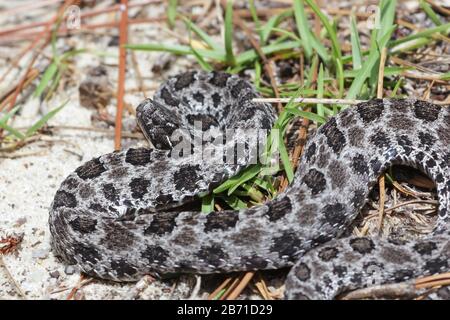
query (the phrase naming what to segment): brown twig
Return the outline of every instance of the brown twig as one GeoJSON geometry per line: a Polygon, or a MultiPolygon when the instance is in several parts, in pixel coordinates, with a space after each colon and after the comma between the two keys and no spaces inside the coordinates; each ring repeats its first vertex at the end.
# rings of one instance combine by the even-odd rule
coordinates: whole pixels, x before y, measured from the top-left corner
{"type": "Polygon", "coordinates": [[[121,0],[121,15],[119,31],[119,72],[118,77],[117,100],[117,108],[115,128],[115,150],[119,150],[121,146],[121,139],[122,119],[124,102],[125,84],[126,60],[126,48],[123,46],[127,43],[128,33],[128,0],[121,0]]]}
{"type": "MultiPolygon", "coordinates": [[[[386,194],[385,185],[385,178],[384,174],[379,177],[379,212],[377,230],[378,228],[378,233],[381,233],[383,223],[384,213],[385,198],[386,194]]],[[[383,95],[383,89],[384,71],[386,60],[387,52],[387,48],[383,48],[380,58],[378,77],[377,90],[377,98],[382,99],[383,95]]]]}
{"type": "Polygon", "coordinates": [[[237,277],[234,277],[230,285],[219,299],[220,300],[226,300],[230,293],[231,292],[234,290],[239,283],[241,279],[241,277],[239,276],[235,276],[237,277]]]}
{"type": "Polygon", "coordinates": [[[230,292],[226,298],[226,300],[233,300],[237,298],[245,288],[250,281],[253,277],[255,273],[255,271],[248,271],[250,272],[246,272],[239,283],[234,289],[234,290],[230,292]]]}

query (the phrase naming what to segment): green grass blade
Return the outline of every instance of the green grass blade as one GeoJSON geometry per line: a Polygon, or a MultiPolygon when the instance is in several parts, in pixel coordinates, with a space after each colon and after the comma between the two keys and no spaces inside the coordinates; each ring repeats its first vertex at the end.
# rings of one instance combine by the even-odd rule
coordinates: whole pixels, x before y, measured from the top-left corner
{"type": "Polygon", "coordinates": [[[5,123],[6,122],[0,122],[0,128],[2,128],[7,131],[11,134],[15,136],[17,138],[21,140],[25,139],[27,137],[21,133],[21,132],[5,123]]]}
{"type": "Polygon", "coordinates": [[[438,77],[442,80],[450,80],[450,72],[448,72],[446,73],[441,75],[438,77]]]}
{"type": "MultiPolygon", "coordinates": [[[[362,68],[359,71],[351,85],[347,93],[346,98],[349,99],[355,99],[359,94],[366,80],[370,75],[373,69],[380,57],[380,51],[373,49],[370,53],[362,68]]],[[[388,42],[393,31],[394,31],[396,27],[394,24],[386,33],[381,39],[379,45],[380,50],[386,46],[388,42]]]]}
{"type": "Polygon", "coordinates": [[[334,58],[340,60],[342,57],[342,55],[340,47],[335,29],[332,26],[329,22],[329,20],[322,12],[315,2],[311,0],[305,0],[314,12],[317,15],[327,31],[328,34],[330,38],[332,45],[332,50],[334,58]]]}
{"type": "MultiPolygon", "coordinates": [[[[323,64],[320,64],[318,76],[317,81],[317,98],[321,99],[322,97],[323,99],[324,85],[324,73],[323,64]]],[[[317,106],[317,115],[321,116],[319,117],[324,117],[325,112],[324,109],[324,105],[320,103],[318,103],[317,106]]]]}
{"type": "Polygon", "coordinates": [[[48,85],[49,83],[54,77],[58,69],[56,62],[52,62],[47,68],[33,94],[34,97],[40,97],[45,89],[48,85]]]}
{"type": "Polygon", "coordinates": [[[391,48],[389,51],[392,54],[405,52],[415,50],[419,48],[423,47],[436,40],[432,39],[434,38],[429,38],[423,37],[425,38],[419,38],[408,41],[397,45],[391,48]]]}
{"type": "Polygon", "coordinates": [[[233,1],[231,0],[227,0],[226,6],[225,19],[225,27],[224,25],[225,30],[224,35],[225,51],[225,55],[227,64],[231,66],[235,66],[236,62],[233,52],[232,42],[233,30],[233,1]]]}
{"type": "MultiPolygon", "coordinates": [[[[67,59],[80,54],[89,52],[89,50],[87,49],[74,49],[76,50],[71,50],[66,52],[60,56],[60,60],[63,61],[67,59]]],[[[94,53],[95,55],[95,52],[91,52],[89,53],[94,53]]]]}
{"type": "Polygon", "coordinates": [[[205,213],[209,213],[214,211],[214,195],[210,194],[205,196],[202,199],[201,212],[205,213]]]}
{"type": "Polygon", "coordinates": [[[402,78],[400,78],[395,85],[394,89],[393,89],[391,94],[391,98],[395,98],[397,94],[398,89],[399,89],[402,84],[404,79],[402,78]]]}
{"type": "MultiPolygon", "coordinates": [[[[126,44],[125,47],[132,50],[145,51],[159,51],[172,53],[178,55],[192,55],[194,54],[189,46],[179,45],[157,44],[126,44]]],[[[225,62],[225,56],[216,52],[216,51],[201,49],[196,49],[197,52],[204,58],[215,60],[218,62],[225,62]]]]}
{"type": "Polygon", "coordinates": [[[182,45],[164,44],[154,43],[156,44],[149,43],[151,44],[127,44],[126,43],[125,48],[133,50],[148,51],[162,51],[172,53],[178,55],[188,55],[192,53],[190,47],[188,46],[182,45]]]}
{"type": "Polygon", "coordinates": [[[228,193],[228,195],[230,195],[240,186],[251,179],[259,174],[261,167],[260,165],[255,165],[247,169],[246,169],[233,186],[229,188],[228,193]]]}
{"type": "Polygon", "coordinates": [[[55,75],[51,84],[47,91],[45,96],[44,99],[46,101],[50,98],[55,91],[59,83],[63,73],[66,68],[66,66],[63,62],[59,65],[62,67],[58,68],[56,75],[55,75]]]}
{"type": "Polygon", "coordinates": [[[173,28],[175,24],[175,20],[177,15],[177,0],[169,0],[167,14],[168,24],[170,28],[173,28]]]}
{"type": "Polygon", "coordinates": [[[280,130],[279,133],[280,134],[279,139],[279,151],[281,160],[283,164],[284,170],[288,179],[289,183],[291,183],[292,182],[294,177],[294,173],[292,165],[290,161],[286,146],[283,139],[282,130],[280,130]]]}
{"type": "Polygon", "coordinates": [[[46,122],[59,112],[68,102],[70,100],[66,100],[63,104],[47,113],[32,126],[26,131],[26,137],[28,137],[34,134],[46,124],[46,122]]]}
{"type": "Polygon", "coordinates": [[[450,23],[446,23],[436,27],[427,29],[402,38],[400,39],[394,40],[390,42],[389,47],[393,47],[402,43],[408,42],[408,41],[420,38],[426,38],[431,36],[434,34],[438,33],[443,32],[447,35],[450,31],[450,23]]]}
{"type": "Polygon", "coordinates": [[[420,7],[424,10],[428,17],[432,20],[435,25],[439,26],[443,24],[441,20],[440,20],[438,16],[433,10],[430,4],[429,4],[423,0],[420,0],[419,5],[420,3],[420,7]]]}
{"type": "Polygon", "coordinates": [[[248,208],[247,204],[238,197],[233,195],[228,196],[222,198],[227,204],[229,206],[233,209],[236,210],[244,209],[248,208]]]}
{"type": "Polygon", "coordinates": [[[300,110],[297,108],[291,108],[287,109],[284,109],[288,112],[294,115],[299,116],[303,118],[306,118],[317,123],[322,124],[326,122],[326,120],[324,117],[312,112],[311,112],[300,110]]]}
{"type": "Polygon", "coordinates": [[[356,20],[354,15],[352,15],[351,20],[351,38],[352,54],[353,58],[352,62],[354,71],[355,70],[359,70],[362,66],[362,60],[361,47],[358,30],[357,29],[356,20]]]}
{"type": "MultiPolygon", "coordinates": [[[[391,67],[385,67],[384,71],[384,75],[387,77],[392,76],[397,76],[401,75],[402,72],[410,70],[415,70],[415,68],[413,67],[404,67],[395,66],[391,67]]],[[[344,77],[347,78],[355,78],[359,71],[360,70],[346,70],[344,73],[344,77]]]]}
{"type": "Polygon", "coordinates": [[[300,36],[303,41],[302,42],[305,54],[305,57],[309,59],[312,55],[312,37],[308,23],[307,17],[305,13],[303,0],[294,0],[293,4],[295,20],[297,26],[297,30],[300,36]]]}
{"type": "Polygon", "coordinates": [[[261,82],[262,72],[262,68],[261,64],[257,59],[254,64],[255,73],[254,84],[257,89],[260,90],[261,82]]]}
{"type": "Polygon", "coordinates": [[[382,0],[380,4],[381,15],[380,20],[380,27],[379,31],[377,35],[377,42],[379,43],[382,37],[394,26],[395,16],[396,5],[397,1],[395,0],[382,0]]]}
{"type": "Polygon", "coordinates": [[[21,107],[19,104],[17,107],[16,105],[13,109],[6,113],[4,115],[0,120],[0,123],[7,123],[7,122],[11,117],[15,115],[20,108],[21,107]]]}
{"type": "Polygon", "coordinates": [[[197,50],[192,47],[191,46],[192,52],[197,60],[197,61],[202,68],[207,71],[213,71],[213,67],[203,59],[203,57],[199,54],[197,50]]]}
{"type": "Polygon", "coordinates": [[[196,25],[187,18],[183,16],[182,18],[185,23],[187,27],[200,37],[200,39],[204,41],[209,47],[215,51],[222,52],[223,52],[223,48],[212,39],[209,35],[196,25]]]}
{"type": "Polygon", "coordinates": [[[270,31],[275,31],[283,34],[295,41],[301,42],[302,41],[295,33],[291,32],[288,31],[280,28],[274,27],[270,29],[272,30],[270,31]]]}
{"type": "Polygon", "coordinates": [[[262,37],[262,41],[261,45],[266,44],[273,30],[273,28],[277,27],[279,24],[287,18],[291,16],[292,16],[293,12],[292,10],[288,10],[281,13],[270,18],[266,24],[261,28],[262,37]]]}
{"type": "Polygon", "coordinates": [[[276,193],[276,191],[272,183],[268,181],[259,178],[255,178],[253,181],[256,185],[267,192],[272,195],[276,193]]]}
{"type": "MultiPolygon", "coordinates": [[[[215,194],[220,193],[231,188],[232,187],[240,181],[244,175],[251,175],[250,179],[258,174],[260,169],[260,165],[251,165],[238,174],[230,178],[214,189],[213,191],[215,194]]],[[[244,182],[248,180],[248,179],[244,181],[244,182]]]]}
{"type": "Polygon", "coordinates": [[[344,92],[344,71],[342,61],[341,59],[335,58],[336,72],[337,82],[338,80],[339,93],[338,97],[340,98],[343,96],[344,92]]]}
{"type": "MultiPolygon", "coordinates": [[[[261,48],[264,54],[268,55],[273,53],[292,49],[301,47],[301,43],[297,41],[285,41],[285,42],[277,44],[272,44],[265,46],[261,48]]],[[[241,64],[245,64],[253,61],[259,57],[255,50],[251,49],[240,54],[236,57],[236,64],[241,65],[241,64]]]]}
{"type": "Polygon", "coordinates": [[[258,17],[257,11],[255,5],[254,0],[250,0],[249,3],[249,7],[251,15],[255,25],[255,27],[258,32],[259,37],[261,43],[263,40],[263,33],[261,29],[261,23],[258,17]]]}

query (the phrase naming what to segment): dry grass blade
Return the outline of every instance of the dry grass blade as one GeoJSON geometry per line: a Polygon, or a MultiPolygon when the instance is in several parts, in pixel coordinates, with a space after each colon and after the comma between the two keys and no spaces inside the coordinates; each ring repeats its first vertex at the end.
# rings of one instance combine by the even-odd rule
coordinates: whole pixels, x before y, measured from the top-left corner
{"type": "Polygon", "coordinates": [[[19,284],[12,275],[3,258],[4,254],[10,253],[16,250],[18,246],[22,241],[24,235],[19,235],[17,236],[9,236],[0,240],[0,267],[2,267],[8,279],[13,286],[17,293],[24,299],[28,298],[19,284]]]}
{"type": "MultiPolygon", "coordinates": [[[[384,209],[386,192],[385,187],[385,177],[383,174],[379,179],[379,213],[378,224],[377,229],[378,227],[378,233],[382,233],[382,229],[384,214],[384,209]]],[[[387,48],[385,46],[381,53],[379,68],[378,76],[377,91],[377,98],[382,100],[383,96],[383,90],[384,70],[386,59],[387,52],[387,48]]]]}
{"type": "Polygon", "coordinates": [[[216,299],[217,295],[230,283],[233,278],[229,277],[230,278],[226,278],[212,293],[210,293],[207,299],[208,300],[212,300],[216,299]]]}
{"type": "Polygon", "coordinates": [[[265,300],[273,300],[273,296],[272,295],[268,289],[266,284],[261,274],[262,273],[258,273],[258,279],[255,283],[255,286],[261,295],[265,300]]]}
{"type": "Polygon", "coordinates": [[[384,284],[356,290],[351,292],[347,293],[340,297],[340,299],[345,300],[353,300],[385,298],[387,297],[392,298],[413,298],[417,296],[417,292],[415,287],[412,282],[406,282],[404,283],[384,284]]]}
{"type": "Polygon", "coordinates": [[[450,272],[446,272],[448,273],[444,273],[425,277],[419,278],[415,280],[415,284],[416,288],[420,289],[423,288],[428,288],[438,286],[446,285],[450,285],[450,272]]]}
{"type": "Polygon", "coordinates": [[[241,276],[237,276],[235,277],[234,277],[232,282],[228,288],[225,291],[219,298],[219,300],[226,300],[229,295],[236,287],[239,283],[241,279],[241,276]]]}
{"type": "Polygon", "coordinates": [[[378,233],[381,234],[382,230],[384,215],[385,211],[384,209],[386,193],[385,186],[385,177],[383,174],[379,179],[379,204],[378,219],[377,230],[378,228],[378,233]]]}
{"type": "Polygon", "coordinates": [[[5,263],[3,258],[3,254],[0,254],[0,267],[3,267],[5,273],[10,282],[12,283],[17,293],[24,299],[28,298],[27,297],[23,290],[17,281],[15,280],[6,264],[5,263]]]}
{"type": "Polygon", "coordinates": [[[126,48],[123,46],[127,43],[128,37],[128,0],[121,0],[121,16],[119,30],[119,72],[118,76],[117,99],[117,106],[115,128],[115,135],[114,144],[115,150],[120,150],[121,146],[121,141],[122,119],[124,102],[125,86],[126,60],[126,48]]]}
{"type": "Polygon", "coordinates": [[[91,278],[85,278],[85,276],[81,274],[78,282],[75,287],[72,288],[70,292],[66,298],[66,300],[71,300],[75,298],[75,295],[78,291],[80,289],[84,286],[90,283],[95,279],[91,278]]]}
{"type": "Polygon", "coordinates": [[[315,98],[306,98],[300,97],[295,99],[287,98],[255,98],[251,101],[258,103],[288,103],[292,101],[296,103],[315,104],[321,103],[322,104],[336,104],[351,105],[355,105],[359,103],[365,102],[368,100],[345,99],[333,99],[321,98],[323,99],[315,98]]]}
{"type": "Polygon", "coordinates": [[[421,204],[419,203],[425,204],[438,205],[438,201],[436,200],[413,200],[405,202],[404,202],[391,207],[384,210],[384,212],[389,212],[404,206],[414,204],[421,204]]]}
{"type": "Polygon", "coordinates": [[[253,277],[255,273],[255,271],[250,271],[246,273],[245,273],[241,280],[234,289],[230,292],[226,298],[226,300],[234,300],[238,297],[248,284],[253,277]]]}

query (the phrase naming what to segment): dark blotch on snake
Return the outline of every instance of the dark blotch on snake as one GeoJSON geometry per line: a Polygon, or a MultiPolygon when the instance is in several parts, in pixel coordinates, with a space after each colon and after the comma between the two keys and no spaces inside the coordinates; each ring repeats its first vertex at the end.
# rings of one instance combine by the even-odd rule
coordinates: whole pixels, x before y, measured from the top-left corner
{"type": "Polygon", "coordinates": [[[355,238],[350,240],[350,245],[352,249],[360,253],[361,254],[367,254],[371,252],[375,247],[373,241],[367,238],[355,238]]]}
{"type": "Polygon", "coordinates": [[[269,220],[271,221],[275,221],[280,219],[292,210],[292,206],[291,201],[288,197],[284,197],[280,199],[275,199],[274,201],[270,202],[267,204],[268,208],[268,212],[269,220]]]}
{"type": "Polygon", "coordinates": [[[235,227],[236,224],[239,219],[239,212],[235,211],[228,212],[212,212],[206,215],[206,221],[204,227],[204,232],[208,232],[220,230],[224,230],[235,227]]]}
{"type": "Polygon", "coordinates": [[[55,209],[60,207],[64,207],[73,208],[77,205],[77,202],[75,196],[71,193],[62,190],[58,190],[56,193],[53,203],[53,208],[55,209]]]}
{"type": "Polygon", "coordinates": [[[194,71],[190,72],[186,72],[181,74],[176,77],[177,79],[175,83],[175,90],[179,91],[187,87],[195,81],[195,76],[196,72],[194,71]]]}
{"type": "Polygon", "coordinates": [[[178,190],[194,191],[197,187],[197,182],[200,178],[198,173],[200,170],[200,165],[183,165],[174,175],[174,181],[175,185],[178,190]]]}
{"type": "Polygon", "coordinates": [[[436,121],[439,116],[439,112],[440,114],[441,107],[418,100],[414,104],[414,113],[416,117],[427,122],[431,122],[436,121]]]}
{"type": "Polygon", "coordinates": [[[344,147],[346,143],[346,139],[344,135],[339,129],[335,118],[332,118],[320,128],[321,132],[326,138],[327,143],[334,153],[339,154],[340,152],[344,147]]]}
{"type": "Polygon", "coordinates": [[[152,149],[140,148],[137,149],[131,148],[127,151],[125,158],[125,162],[129,163],[136,166],[143,166],[149,163],[151,159],[150,157],[152,152],[152,149]]]}
{"type": "Polygon", "coordinates": [[[81,179],[86,180],[95,178],[99,176],[108,169],[101,163],[99,158],[94,158],[78,168],[75,171],[81,179]]]}
{"type": "Polygon", "coordinates": [[[90,233],[96,230],[97,221],[87,216],[81,215],[69,222],[69,223],[74,230],[84,234],[90,233]]]}
{"type": "Polygon", "coordinates": [[[140,199],[148,192],[148,188],[150,185],[150,180],[143,178],[133,178],[129,184],[130,190],[131,190],[131,194],[134,199],[140,199]]]}
{"type": "Polygon", "coordinates": [[[382,116],[384,108],[384,105],[382,100],[378,99],[374,99],[369,102],[364,102],[357,105],[356,109],[359,115],[364,122],[368,123],[374,121],[378,119],[382,116]]]}
{"type": "Polygon", "coordinates": [[[325,177],[323,173],[315,169],[310,169],[306,175],[305,175],[303,180],[302,182],[306,184],[311,190],[312,194],[315,195],[325,190],[326,186],[326,181],[325,177]]]}
{"type": "Polygon", "coordinates": [[[152,234],[161,235],[171,232],[176,226],[175,220],[179,213],[180,212],[164,212],[160,213],[156,213],[153,215],[153,219],[149,226],[145,229],[144,234],[147,235],[154,235],[152,234]]]}

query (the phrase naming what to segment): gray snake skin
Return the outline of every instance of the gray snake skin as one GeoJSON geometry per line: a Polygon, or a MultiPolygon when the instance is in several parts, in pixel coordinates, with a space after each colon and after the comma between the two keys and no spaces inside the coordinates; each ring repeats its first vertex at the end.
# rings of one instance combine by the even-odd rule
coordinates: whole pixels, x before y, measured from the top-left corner
{"type": "Polygon", "coordinates": [[[373,100],[345,109],[318,129],[315,135],[309,138],[292,184],[274,199],[258,206],[242,210],[227,210],[207,214],[177,207],[211,191],[217,185],[243,168],[245,163],[214,165],[201,161],[190,153],[179,158],[168,156],[176,142],[171,134],[178,128],[185,128],[185,135],[193,137],[192,124],[200,119],[204,130],[211,127],[271,129],[276,117],[270,105],[254,103],[250,100],[258,95],[250,84],[238,77],[218,72],[207,73],[192,71],[171,78],[158,90],[153,100],[147,99],[137,107],[138,123],[155,148],[151,149],[140,148],[106,154],[85,163],[66,178],[57,192],[51,206],[49,222],[54,252],[68,263],[78,265],[86,274],[116,281],[135,281],[146,274],[168,275],[182,273],[212,273],[292,267],[286,281],[285,298],[290,299],[331,299],[345,291],[376,284],[398,282],[421,276],[449,271],[450,249],[449,211],[450,207],[450,109],[417,100],[373,100]],[[430,234],[420,239],[407,242],[391,239],[341,237],[366,202],[370,190],[384,170],[394,164],[404,164],[425,172],[436,184],[439,203],[436,226],[430,234]]]}

